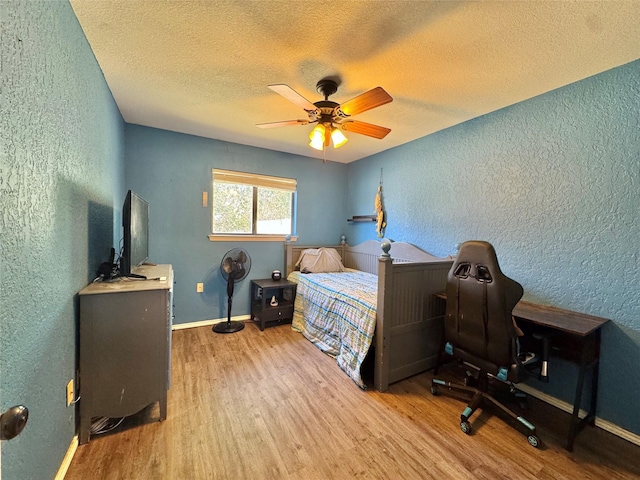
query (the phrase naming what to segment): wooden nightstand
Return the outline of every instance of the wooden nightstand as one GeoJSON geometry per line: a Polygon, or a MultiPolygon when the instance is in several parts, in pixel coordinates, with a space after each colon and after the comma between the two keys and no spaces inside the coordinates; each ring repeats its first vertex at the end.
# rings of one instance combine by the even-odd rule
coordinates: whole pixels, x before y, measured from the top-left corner
{"type": "Polygon", "coordinates": [[[259,323],[261,331],[267,326],[272,326],[284,323],[290,323],[293,317],[294,303],[297,284],[283,279],[276,281],[269,279],[259,279],[251,281],[251,320],[259,323]],[[274,296],[278,305],[271,305],[274,296]]]}

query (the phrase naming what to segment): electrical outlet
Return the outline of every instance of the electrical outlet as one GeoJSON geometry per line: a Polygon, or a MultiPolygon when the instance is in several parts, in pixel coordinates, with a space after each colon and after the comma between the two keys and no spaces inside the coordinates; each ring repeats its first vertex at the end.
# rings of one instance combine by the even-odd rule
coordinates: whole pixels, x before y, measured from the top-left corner
{"type": "Polygon", "coordinates": [[[202,293],[204,289],[204,287],[203,283],[197,283],[196,286],[196,292],[198,293],[202,293]]]}
{"type": "Polygon", "coordinates": [[[75,394],[74,389],[74,381],[72,378],[68,383],[66,387],[66,405],[69,406],[74,402],[74,398],[75,394]]]}

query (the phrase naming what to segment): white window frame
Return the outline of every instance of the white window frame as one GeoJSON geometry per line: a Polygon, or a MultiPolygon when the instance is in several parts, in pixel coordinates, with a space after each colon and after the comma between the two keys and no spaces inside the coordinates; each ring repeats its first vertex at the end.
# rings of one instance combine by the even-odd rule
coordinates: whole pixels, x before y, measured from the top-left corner
{"type": "MultiPolygon", "coordinates": [[[[221,181],[229,183],[241,184],[256,187],[262,187],[271,188],[288,191],[294,194],[296,193],[297,183],[296,179],[263,175],[244,172],[216,169],[212,169],[212,190],[214,181],[221,181]]],[[[293,235],[295,228],[296,219],[295,194],[292,202],[292,235],[275,234],[240,233],[226,234],[209,233],[209,241],[297,241],[297,236],[293,235]]],[[[211,211],[211,230],[213,230],[213,220],[214,198],[212,194],[211,211]]]]}

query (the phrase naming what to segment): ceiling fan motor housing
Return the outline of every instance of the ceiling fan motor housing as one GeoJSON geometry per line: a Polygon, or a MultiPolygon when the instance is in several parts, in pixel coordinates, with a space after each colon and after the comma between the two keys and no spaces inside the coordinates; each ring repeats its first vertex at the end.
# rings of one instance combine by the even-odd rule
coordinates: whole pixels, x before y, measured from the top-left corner
{"type": "Polygon", "coordinates": [[[338,84],[333,80],[326,78],[318,81],[316,86],[316,90],[324,96],[326,101],[329,96],[337,92],[338,84]]]}
{"type": "Polygon", "coordinates": [[[313,103],[317,108],[317,112],[310,113],[310,119],[312,122],[317,121],[322,124],[333,124],[335,120],[338,115],[339,109],[339,104],[335,102],[327,100],[324,100],[313,103]]]}

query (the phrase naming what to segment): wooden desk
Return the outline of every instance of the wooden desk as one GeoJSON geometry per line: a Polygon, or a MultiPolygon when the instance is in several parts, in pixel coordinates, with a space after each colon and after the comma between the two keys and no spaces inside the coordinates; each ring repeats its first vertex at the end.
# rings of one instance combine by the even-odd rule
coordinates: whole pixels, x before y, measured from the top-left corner
{"type": "MultiPolygon", "coordinates": [[[[594,426],[597,403],[597,396],[601,333],[602,326],[610,320],[593,316],[571,311],[524,301],[520,301],[513,310],[513,314],[519,326],[526,330],[528,326],[546,329],[551,335],[551,345],[569,346],[563,350],[564,356],[579,364],[579,372],[576,385],[572,416],[567,437],[566,450],[572,451],[576,435],[588,424],[594,426]],[[591,370],[591,392],[588,412],[584,418],[580,420],[579,415],[586,375],[591,370]]],[[[439,298],[446,301],[446,292],[435,295],[439,298]]]]}

